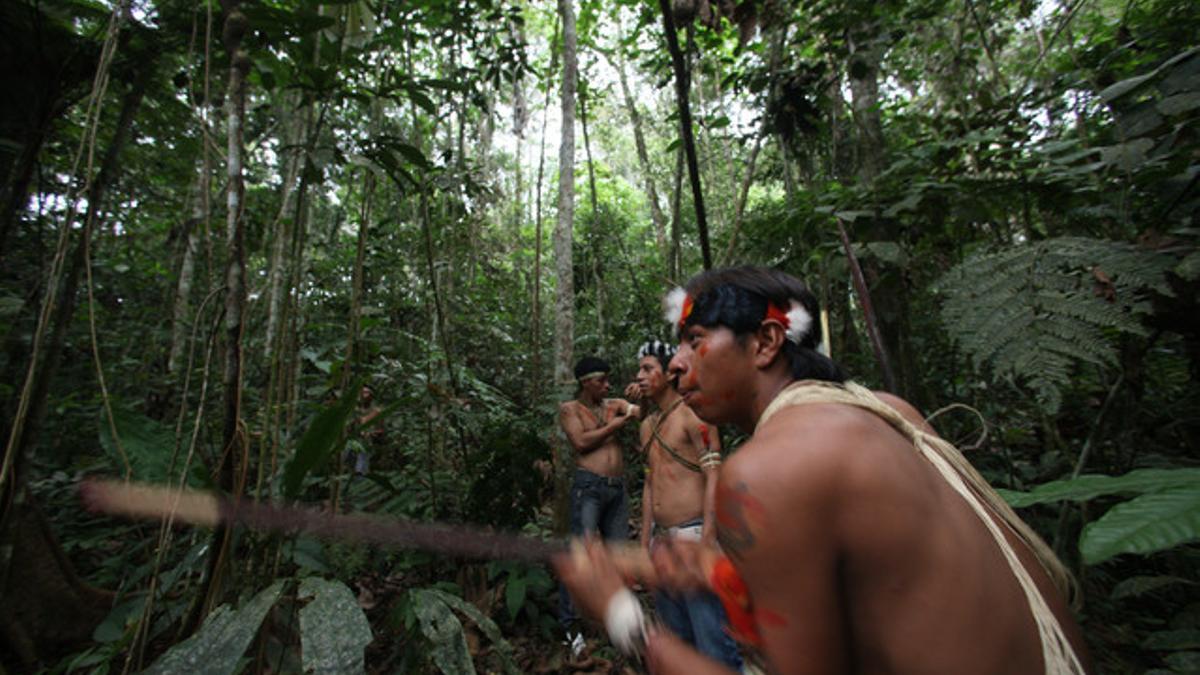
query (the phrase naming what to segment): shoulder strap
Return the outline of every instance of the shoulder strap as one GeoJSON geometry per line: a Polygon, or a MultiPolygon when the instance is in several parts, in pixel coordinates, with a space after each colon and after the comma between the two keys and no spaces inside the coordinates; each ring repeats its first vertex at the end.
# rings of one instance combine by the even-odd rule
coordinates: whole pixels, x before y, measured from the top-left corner
{"type": "Polygon", "coordinates": [[[985,503],[1028,544],[1049,574],[1054,575],[1047,565],[1047,555],[1053,560],[1053,554],[1033,531],[1022,521],[954,446],[943,439],[919,429],[864,387],[852,382],[841,384],[806,380],[793,383],[783,390],[761,415],[755,427],[760,426],[782,409],[796,405],[827,402],[851,405],[870,411],[887,422],[913,444],[917,451],[966,502],[985,526],[1008,563],[1027,600],[1041,639],[1045,674],[1050,675],[1083,675],[1084,670],[1056,617],[997,523],[989,514],[985,503]]]}
{"type": "Polygon", "coordinates": [[[683,399],[681,398],[676,400],[673,404],[659,414],[652,429],[651,438],[643,448],[643,453],[647,452],[653,442],[657,441],[662,448],[678,463],[689,470],[698,473],[702,473],[702,467],[682,456],[671,447],[662,437],[659,433],[659,429],[669,415],[682,404],[683,399]]]}
{"type": "Polygon", "coordinates": [[[697,473],[702,473],[702,467],[692,462],[679,454],[665,442],[659,434],[656,428],[652,434],[654,440],[658,441],[659,445],[676,461],[687,469],[697,473]]]}

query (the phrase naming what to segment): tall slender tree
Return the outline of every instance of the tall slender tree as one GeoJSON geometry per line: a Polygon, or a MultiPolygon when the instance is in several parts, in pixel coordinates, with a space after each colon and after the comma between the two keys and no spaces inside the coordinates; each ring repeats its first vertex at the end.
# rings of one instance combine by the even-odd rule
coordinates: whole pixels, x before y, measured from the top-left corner
{"type": "Polygon", "coordinates": [[[555,358],[554,376],[556,385],[570,386],[574,339],[574,277],[572,252],[575,197],[574,188],[575,133],[577,74],[578,70],[576,24],[574,0],[559,0],[562,30],[561,139],[559,153],[559,169],[557,217],[553,240],[554,244],[556,277],[555,358]]]}

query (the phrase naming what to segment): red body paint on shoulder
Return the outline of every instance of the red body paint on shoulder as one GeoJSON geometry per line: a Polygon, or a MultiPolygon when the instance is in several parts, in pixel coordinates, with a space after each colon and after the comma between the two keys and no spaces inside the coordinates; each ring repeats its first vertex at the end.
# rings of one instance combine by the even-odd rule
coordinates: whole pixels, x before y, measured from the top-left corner
{"type": "Polygon", "coordinates": [[[770,609],[756,608],[753,613],[756,623],[760,625],[780,627],[788,625],[787,619],[781,614],[770,609]]]}
{"type": "Polygon", "coordinates": [[[710,446],[710,440],[708,427],[704,424],[700,424],[699,429],[704,447],[707,448],[710,446]]]}

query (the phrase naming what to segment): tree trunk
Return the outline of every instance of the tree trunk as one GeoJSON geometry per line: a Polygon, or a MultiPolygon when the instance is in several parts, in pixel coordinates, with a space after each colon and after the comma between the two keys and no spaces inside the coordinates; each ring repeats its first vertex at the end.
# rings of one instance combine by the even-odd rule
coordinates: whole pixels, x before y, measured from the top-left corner
{"type": "Polygon", "coordinates": [[[882,130],[878,85],[880,53],[873,40],[864,45],[851,39],[849,78],[856,135],[856,152],[859,183],[869,188],[886,167],[886,145],[882,130]]]}
{"type": "Polygon", "coordinates": [[[572,379],[574,332],[574,286],[572,249],[574,214],[574,126],[575,122],[577,65],[576,50],[576,27],[573,0],[559,0],[559,9],[562,17],[563,57],[563,74],[561,92],[561,141],[559,153],[559,183],[557,221],[553,237],[556,273],[555,361],[554,380],[556,385],[563,388],[569,387],[572,379]]]}
{"type": "Polygon", "coordinates": [[[682,283],[681,238],[681,218],[682,180],[684,165],[684,151],[681,146],[676,152],[676,164],[673,176],[673,185],[671,207],[671,244],[668,268],[671,280],[675,283],[682,283]]]}
{"type": "Polygon", "coordinates": [[[722,259],[722,265],[728,265],[732,261],[736,246],[738,236],[740,231],[749,190],[753,180],[755,165],[761,148],[762,142],[766,134],[766,127],[765,122],[756,135],[753,148],[736,198],[733,219],[729,241],[722,259]]]}
{"type": "Polygon", "coordinates": [[[579,98],[581,128],[583,132],[586,162],[588,173],[590,202],[591,206],[591,221],[589,231],[593,279],[595,287],[595,301],[597,325],[601,356],[604,352],[603,345],[608,332],[605,320],[604,288],[600,263],[602,242],[600,216],[598,210],[594,168],[590,146],[587,119],[587,89],[579,98]]]}
{"type": "Polygon", "coordinates": [[[679,110],[681,136],[686,157],[702,254],[704,269],[712,269],[712,258],[694,138],[689,102],[690,75],[680,49],[669,0],[659,0],[666,38],[674,69],[677,99],[679,110]]]}
{"type": "Polygon", "coordinates": [[[264,350],[269,362],[276,347],[286,291],[283,285],[286,263],[286,258],[294,228],[294,221],[291,217],[294,212],[301,171],[307,159],[305,133],[309,124],[311,107],[306,105],[301,111],[294,110],[299,97],[290,95],[284,97],[282,114],[288,121],[283,125],[282,142],[285,152],[283,178],[281,186],[280,208],[271,226],[271,256],[269,265],[267,299],[268,313],[265,332],[264,350]]]}
{"type": "MultiPolygon", "coordinates": [[[[33,505],[24,482],[23,466],[40,434],[50,386],[61,358],[90,239],[99,221],[108,188],[113,181],[120,157],[154,70],[152,62],[140,69],[124,98],[112,138],[102,160],[100,170],[88,186],[86,215],[71,258],[52,268],[33,349],[30,354],[19,408],[9,429],[0,474],[0,636],[23,661],[50,645],[75,642],[86,638],[106,612],[97,610],[111,604],[112,596],[82,584],[41,514],[33,505]],[[39,338],[49,329],[50,335],[44,347],[39,338]]],[[[65,257],[72,223],[65,222],[58,254],[65,257]]],[[[114,40],[121,21],[117,19],[108,39],[114,40]]]]}
{"type": "Polygon", "coordinates": [[[210,160],[206,150],[197,174],[191,216],[186,219],[182,238],[183,244],[173,303],[172,335],[167,367],[168,374],[177,376],[188,341],[188,332],[191,325],[191,297],[195,271],[195,257],[207,227],[201,227],[207,224],[209,213],[210,177],[210,160]]]}
{"type": "Polygon", "coordinates": [[[531,371],[531,400],[536,402],[539,397],[542,381],[541,366],[541,276],[542,272],[543,212],[542,206],[547,120],[550,106],[553,77],[557,67],[559,32],[561,21],[561,15],[556,20],[554,34],[551,43],[551,59],[545,79],[546,84],[542,126],[540,135],[538,172],[536,182],[535,205],[535,260],[532,287],[532,306],[530,328],[532,358],[531,371]]]}
{"type": "Polygon", "coordinates": [[[25,207],[30,187],[38,164],[37,159],[47,136],[47,129],[51,124],[50,120],[43,120],[24,140],[16,162],[12,168],[12,175],[7,177],[0,193],[0,205],[4,209],[0,214],[0,260],[4,259],[8,252],[8,239],[21,212],[25,207]]]}
{"type": "MultiPolygon", "coordinates": [[[[225,360],[223,377],[224,415],[221,451],[214,473],[219,490],[236,495],[241,492],[246,446],[246,439],[239,429],[241,421],[242,336],[246,294],[245,282],[243,149],[243,133],[245,113],[246,79],[250,66],[249,56],[241,47],[248,20],[240,10],[240,0],[221,0],[225,16],[223,40],[231,59],[227,92],[227,182],[225,303],[224,312],[225,360]]],[[[224,574],[231,556],[231,531],[225,524],[215,527],[199,602],[186,623],[185,630],[189,633],[199,628],[204,618],[220,601],[223,594],[224,574]]]]}
{"type": "Polygon", "coordinates": [[[658,202],[658,197],[643,131],[641,117],[627,82],[623,52],[618,48],[616,60],[609,61],[617,71],[625,106],[630,118],[639,163],[643,176],[643,182],[650,208],[652,220],[655,229],[656,241],[660,255],[665,259],[669,254],[666,230],[667,226],[665,217],[658,202]]]}
{"type": "MultiPolygon", "coordinates": [[[[90,239],[100,218],[107,191],[117,170],[119,156],[126,142],[153,72],[151,66],[147,66],[137,76],[124,98],[114,133],[96,176],[88,185],[87,208],[79,237],[69,257],[63,263],[61,279],[54,279],[54,269],[46,285],[47,296],[38,328],[38,333],[51,332],[44,346],[37,336],[28,362],[22,406],[10,427],[0,479],[0,511],[7,502],[5,492],[14,484],[7,482],[16,463],[32,451],[34,439],[39,437],[49,390],[63,353],[67,334],[76,306],[75,301],[90,239]]],[[[64,257],[72,225],[67,221],[60,246],[64,257]]]]}
{"type": "Polygon", "coordinates": [[[852,281],[859,296],[859,300],[863,310],[865,324],[881,371],[884,387],[888,392],[897,393],[897,384],[890,360],[878,327],[879,323],[863,273],[853,249],[848,233],[841,219],[837,219],[837,226],[851,272],[852,281]]]}

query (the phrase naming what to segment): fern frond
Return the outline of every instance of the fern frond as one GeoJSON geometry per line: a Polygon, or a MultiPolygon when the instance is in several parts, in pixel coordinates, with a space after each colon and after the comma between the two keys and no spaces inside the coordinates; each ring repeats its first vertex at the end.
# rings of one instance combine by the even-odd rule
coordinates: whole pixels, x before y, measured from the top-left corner
{"type": "Polygon", "coordinates": [[[1110,368],[1119,363],[1115,339],[1120,334],[1145,335],[1147,331],[1139,319],[1150,311],[1148,292],[1169,294],[1165,274],[1174,264],[1172,257],[1122,243],[1081,237],[1063,237],[974,256],[948,271],[935,286],[945,299],[941,316],[951,336],[979,370],[990,368],[995,375],[1021,383],[1052,411],[1061,403],[1061,389],[1070,382],[1072,371],[1082,362],[1110,368]]]}

